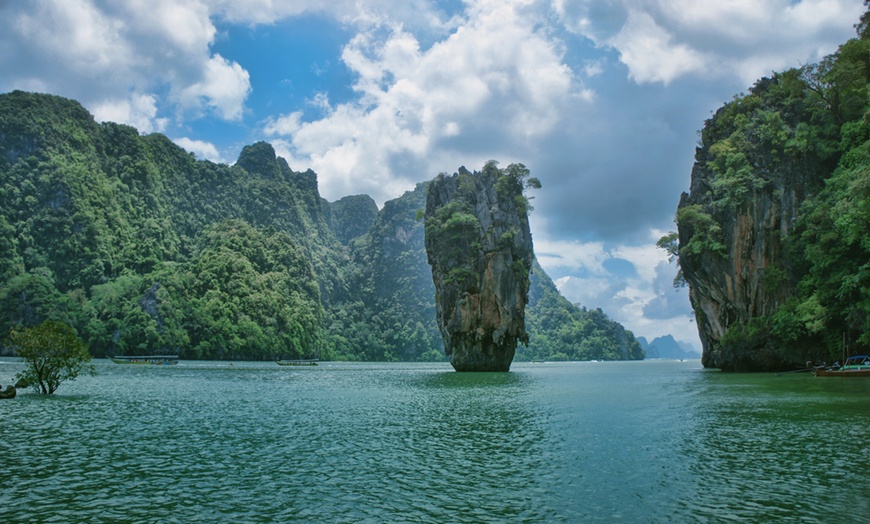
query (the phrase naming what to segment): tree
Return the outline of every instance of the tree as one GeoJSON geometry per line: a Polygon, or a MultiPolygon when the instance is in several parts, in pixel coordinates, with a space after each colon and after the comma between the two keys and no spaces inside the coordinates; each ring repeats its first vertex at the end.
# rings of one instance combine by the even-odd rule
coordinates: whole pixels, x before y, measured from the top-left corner
{"type": "Polygon", "coordinates": [[[8,343],[27,364],[26,369],[17,375],[16,379],[38,387],[40,394],[53,394],[62,382],[75,379],[82,372],[94,375],[94,369],[90,363],[91,357],[83,341],[78,337],[70,326],[56,321],[43,321],[39,326],[13,330],[8,337],[8,343]]]}

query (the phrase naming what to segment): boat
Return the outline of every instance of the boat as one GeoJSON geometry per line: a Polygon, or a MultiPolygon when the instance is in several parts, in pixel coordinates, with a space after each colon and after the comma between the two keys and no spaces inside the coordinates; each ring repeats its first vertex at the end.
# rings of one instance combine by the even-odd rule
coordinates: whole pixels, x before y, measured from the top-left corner
{"type": "Polygon", "coordinates": [[[823,367],[819,367],[814,370],[815,377],[870,377],[870,356],[866,355],[855,355],[847,358],[842,366],[823,367]]]}
{"type": "Polygon", "coordinates": [[[118,364],[136,364],[159,365],[174,365],[178,364],[178,356],[174,355],[151,355],[147,356],[113,356],[109,359],[118,364]]]}
{"type": "Polygon", "coordinates": [[[317,366],[318,359],[295,359],[291,360],[277,360],[276,363],[281,366],[317,366]]]}

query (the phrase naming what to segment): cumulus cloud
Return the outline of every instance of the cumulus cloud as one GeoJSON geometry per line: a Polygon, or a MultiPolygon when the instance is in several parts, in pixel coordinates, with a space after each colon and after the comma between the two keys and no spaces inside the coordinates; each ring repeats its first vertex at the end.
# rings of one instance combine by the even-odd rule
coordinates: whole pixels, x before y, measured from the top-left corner
{"type": "Polygon", "coordinates": [[[128,99],[108,99],[96,102],[91,109],[96,121],[109,121],[119,123],[125,123],[134,127],[141,133],[163,132],[169,120],[157,116],[157,97],[152,94],[132,94],[128,99]]]}
{"type": "Polygon", "coordinates": [[[187,137],[181,137],[172,140],[174,143],[188,151],[193,153],[199,159],[206,159],[215,162],[224,162],[215,146],[211,143],[206,141],[191,139],[187,137]]]}
{"type": "Polygon", "coordinates": [[[301,128],[301,123],[302,111],[297,111],[286,115],[280,115],[276,117],[270,117],[266,119],[263,128],[264,133],[269,137],[280,136],[290,136],[301,128]]]}
{"type": "Polygon", "coordinates": [[[567,275],[554,280],[554,282],[561,293],[571,302],[580,306],[593,308],[598,307],[609,309],[608,305],[611,303],[618,292],[612,279],[604,276],[586,278],[567,275]]]}
{"type": "Polygon", "coordinates": [[[208,59],[202,66],[202,72],[200,80],[185,86],[178,90],[178,97],[183,109],[211,108],[222,118],[226,120],[239,120],[242,115],[244,103],[251,89],[249,74],[237,63],[231,62],[216,54],[208,59]]]}
{"type": "Polygon", "coordinates": [[[534,140],[552,131],[565,116],[565,101],[588,100],[589,95],[562,60],[563,49],[537,27],[535,19],[522,15],[519,3],[482,1],[469,4],[468,15],[452,34],[424,49],[415,35],[399,27],[381,27],[359,33],[345,46],[341,59],[356,76],[354,87],[359,99],[325,108],[324,118],[303,123],[293,114],[266,121],[263,133],[284,138],[289,156],[296,162],[312,167],[318,173],[322,193],[332,198],[363,190],[381,202],[411,187],[415,182],[458,167],[456,159],[480,168],[487,159],[510,157],[534,140]]]}
{"type": "Polygon", "coordinates": [[[674,37],[656,23],[654,19],[647,13],[631,11],[626,22],[621,31],[607,42],[619,50],[621,59],[628,67],[630,77],[638,82],[660,82],[667,84],[677,77],[689,72],[703,73],[707,62],[702,54],[684,44],[676,43],[674,37]]]}
{"type": "Polygon", "coordinates": [[[179,2],[174,0],[137,1],[117,3],[106,0],[84,0],[73,2],[61,0],[35,0],[27,2],[0,2],[0,11],[6,33],[0,46],[0,67],[5,73],[0,80],[0,90],[23,89],[45,91],[77,99],[102,116],[133,125],[144,131],[164,130],[167,120],[160,113],[187,112],[195,116],[209,113],[223,119],[237,120],[243,112],[245,100],[251,89],[249,76],[239,64],[225,59],[210,50],[216,31],[207,5],[200,1],[179,2]],[[157,97],[158,92],[168,92],[168,97],[157,97]]]}
{"type": "Polygon", "coordinates": [[[636,2],[629,0],[554,0],[554,11],[566,28],[595,42],[598,46],[615,48],[631,77],[638,82],[668,83],[686,74],[713,74],[720,77],[737,74],[745,84],[776,70],[819,60],[842,42],[844,27],[850,27],[863,11],[862,3],[851,0],[768,0],[763,2],[750,0],[654,0],[646,2],[636,2]]]}
{"type": "Polygon", "coordinates": [[[559,269],[577,272],[582,271],[589,274],[600,275],[607,273],[603,263],[614,256],[606,251],[602,242],[582,242],[574,240],[552,240],[536,238],[534,242],[536,257],[538,261],[546,271],[559,269]]]}

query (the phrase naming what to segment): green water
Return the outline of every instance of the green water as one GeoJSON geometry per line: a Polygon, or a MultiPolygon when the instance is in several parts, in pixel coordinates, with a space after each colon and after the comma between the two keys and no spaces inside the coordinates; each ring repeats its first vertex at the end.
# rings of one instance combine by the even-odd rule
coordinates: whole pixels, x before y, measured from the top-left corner
{"type": "MultiPolygon", "coordinates": [[[[98,375],[62,385],[54,397],[26,393],[0,403],[0,522],[500,522],[866,522],[870,512],[870,380],[813,377],[806,374],[727,374],[702,370],[697,361],[516,364],[508,374],[460,374],[443,364],[328,364],[304,368],[280,367],[272,363],[221,363],[187,362],[171,367],[120,365],[97,361],[98,375]]],[[[0,359],[0,383],[7,385],[21,364],[0,359]]]]}

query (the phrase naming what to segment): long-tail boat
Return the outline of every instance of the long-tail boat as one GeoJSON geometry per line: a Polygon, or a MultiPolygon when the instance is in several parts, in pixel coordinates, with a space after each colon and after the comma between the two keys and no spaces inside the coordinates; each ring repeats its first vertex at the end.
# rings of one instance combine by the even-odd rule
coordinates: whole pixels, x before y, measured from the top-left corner
{"type": "Polygon", "coordinates": [[[139,364],[162,365],[174,365],[178,364],[178,356],[174,355],[149,355],[147,356],[114,356],[109,358],[114,362],[120,364],[139,364]]]}
{"type": "Polygon", "coordinates": [[[815,376],[820,377],[870,377],[870,356],[866,355],[855,355],[847,358],[842,366],[823,367],[819,367],[814,370],[815,376]]]}

